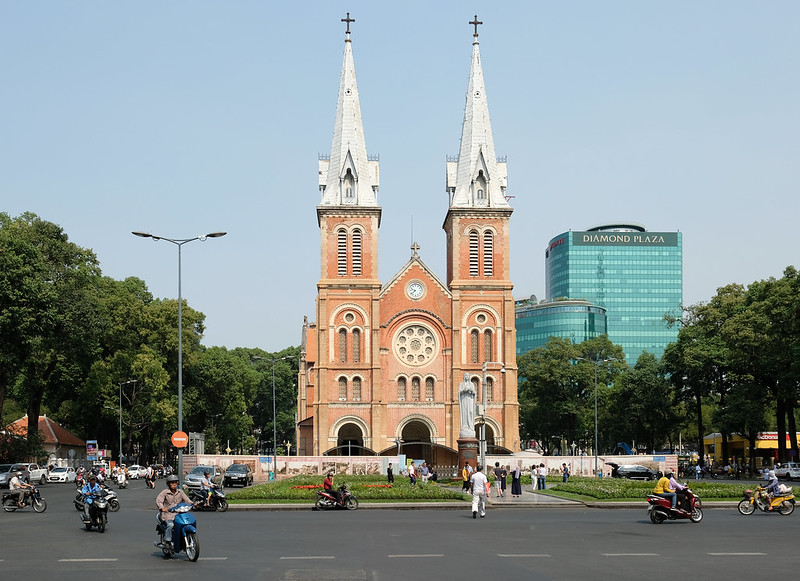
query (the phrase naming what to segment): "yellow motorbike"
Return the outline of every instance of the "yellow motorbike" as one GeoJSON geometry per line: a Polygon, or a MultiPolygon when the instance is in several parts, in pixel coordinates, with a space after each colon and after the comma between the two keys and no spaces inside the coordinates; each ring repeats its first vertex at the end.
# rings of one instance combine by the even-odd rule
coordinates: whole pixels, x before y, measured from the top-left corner
{"type": "Polygon", "coordinates": [[[743,515],[749,515],[754,513],[756,509],[766,512],[777,512],[783,515],[790,515],[794,511],[795,505],[794,495],[790,489],[785,493],[777,495],[772,498],[770,496],[763,487],[759,486],[755,492],[749,489],[745,491],[744,497],[738,504],[738,511],[743,515]]]}

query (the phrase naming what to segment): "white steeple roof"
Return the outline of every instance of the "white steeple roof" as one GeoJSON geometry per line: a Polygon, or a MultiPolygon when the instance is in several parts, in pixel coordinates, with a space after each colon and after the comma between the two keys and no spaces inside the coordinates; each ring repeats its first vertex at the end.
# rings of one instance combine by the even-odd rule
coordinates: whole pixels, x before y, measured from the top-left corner
{"type": "Polygon", "coordinates": [[[481,24],[476,17],[475,26],[471,66],[465,107],[459,156],[457,161],[447,161],[447,188],[450,195],[450,207],[510,207],[504,195],[507,183],[506,163],[497,161],[494,146],[487,99],[481,63],[477,30],[477,24],[481,24]]]}
{"type": "Polygon", "coordinates": [[[377,194],[379,183],[379,161],[368,159],[358,93],[349,27],[349,23],[353,21],[348,14],[346,35],[344,56],[331,152],[328,159],[319,159],[319,186],[322,193],[321,205],[347,205],[377,207],[377,194]]]}

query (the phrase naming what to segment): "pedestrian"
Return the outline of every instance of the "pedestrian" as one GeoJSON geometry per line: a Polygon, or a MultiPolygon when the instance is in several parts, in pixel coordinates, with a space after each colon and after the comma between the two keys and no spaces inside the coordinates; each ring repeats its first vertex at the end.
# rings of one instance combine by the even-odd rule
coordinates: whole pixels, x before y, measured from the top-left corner
{"type": "Polygon", "coordinates": [[[533,491],[538,490],[538,466],[534,463],[531,467],[530,472],[532,488],[533,491]]]}
{"type": "Polygon", "coordinates": [[[412,486],[416,484],[416,469],[414,464],[412,460],[411,462],[408,466],[408,475],[412,486]]]}
{"type": "Polygon", "coordinates": [[[505,496],[507,486],[507,482],[508,468],[505,466],[501,466],[501,496],[505,496]]]}
{"type": "Polygon", "coordinates": [[[697,480],[701,479],[702,469],[699,463],[695,466],[695,479],[697,480]]]}
{"type": "Polygon", "coordinates": [[[546,480],[547,470],[544,463],[540,463],[538,471],[538,486],[539,490],[546,490],[546,480]]]}
{"type": "Polygon", "coordinates": [[[519,465],[516,465],[511,473],[512,477],[512,481],[511,492],[513,498],[521,497],[522,493],[521,484],[521,469],[519,465]]]}
{"type": "Polygon", "coordinates": [[[422,480],[422,484],[426,484],[428,482],[430,475],[430,470],[426,462],[423,462],[420,468],[420,476],[422,480]]]}
{"type": "Polygon", "coordinates": [[[468,491],[469,489],[471,472],[469,468],[470,468],[468,462],[465,462],[464,466],[462,470],[462,491],[468,491]]]}
{"type": "Polygon", "coordinates": [[[470,478],[470,483],[473,497],[472,504],[472,513],[473,519],[477,518],[478,513],[480,513],[481,518],[485,517],[486,507],[486,498],[488,479],[483,473],[481,465],[478,465],[475,471],[470,478]]]}
{"type": "Polygon", "coordinates": [[[566,463],[562,463],[562,481],[563,483],[567,483],[569,476],[569,469],[566,463]]]}
{"type": "Polygon", "coordinates": [[[495,486],[496,498],[503,497],[503,494],[501,486],[503,469],[500,466],[499,462],[495,462],[495,467],[493,471],[495,478],[494,482],[495,486]]]}
{"type": "Polygon", "coordinates": [[[387,470],[387,482],[390,484],[394,483],[393,467],[392,463],[389,463],[387,470]]]}

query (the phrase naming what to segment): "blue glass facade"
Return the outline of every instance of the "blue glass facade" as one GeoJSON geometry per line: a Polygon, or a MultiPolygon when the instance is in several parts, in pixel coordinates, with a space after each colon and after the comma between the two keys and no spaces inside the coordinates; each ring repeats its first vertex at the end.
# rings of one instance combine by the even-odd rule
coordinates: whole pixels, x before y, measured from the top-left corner
{"type": "Polygon", "coordinates": [[[575,344],[607,333],[606,310],[585,301],[558,301],[539,304],[534,300],[515,301],[515,323],[517,334],[516,348],[518,355],[545,345],[550,337],[567,338],[575,344]]]}
{"type": "Polygon", "coordinates": [[[649,232],[639,226],[614,225],[601,227],[581,232],[567,232],[553,238],[546,249],[546,289],[548,301],[562,297],[585,300],[606,308],[608,331],[610,341],[623,346],[628,364],[633,365],[644,350],[661,357],[667,345],[677,339],[677,327],[668,328],[664,320],[665,313],[679,318],[682,313],[682,236],[680,232],[649,232]]]}

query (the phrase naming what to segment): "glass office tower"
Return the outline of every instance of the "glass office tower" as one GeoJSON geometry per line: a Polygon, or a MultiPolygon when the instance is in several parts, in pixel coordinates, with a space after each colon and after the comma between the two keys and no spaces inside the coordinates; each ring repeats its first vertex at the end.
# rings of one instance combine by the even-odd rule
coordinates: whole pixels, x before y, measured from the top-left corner
{"type": "Polygon", "coordinates": [[[517,333],[516,351],[518,355],[545,345],[550,337],[568,338],[574,345],[607,333],[606,310],[585,301],[566,300],[539,303],[533,295],[532,298],[515,301],[515,325],[517,333]]]}
{"type": "Polygon", "coordinates": [[[552,300],[559,298],[581,299],[606,308],[609,339],[613,342],[622,345],[629,365],[634,365],[642,352],[647,351],[661,358],[667,345],[677,339],[678,326],[668,327],[664,320],[665,315],[680,317],[682,313],[682,236],[680,232],[648,232],[643,226],[630,224],[614,224],[595,227],[585,231],[564,233],[551,239],[545,254],[547,299],[552,300]]]}

